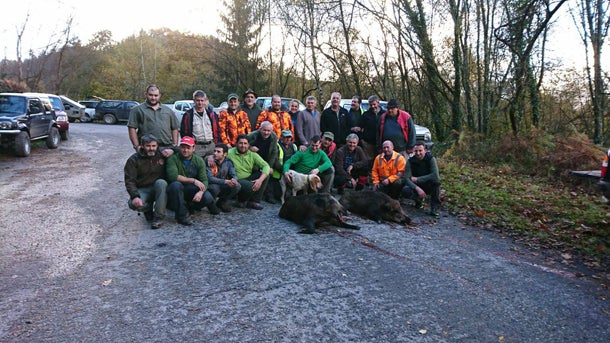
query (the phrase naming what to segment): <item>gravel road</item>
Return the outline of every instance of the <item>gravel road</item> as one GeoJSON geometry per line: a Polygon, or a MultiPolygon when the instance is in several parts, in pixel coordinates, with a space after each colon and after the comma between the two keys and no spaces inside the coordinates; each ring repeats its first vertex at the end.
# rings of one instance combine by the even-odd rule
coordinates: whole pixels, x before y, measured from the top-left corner
{"type": "Polygon", "coordinates": [[[330,226],[313,235],[298,235],[299,226],[278,218],[279,205],[265,204],[264,210],[235,209],[231,214],[210,215],[205,209],[196,215],[194,227],[182,227],[169,218],[162,230],[149,230],[143,217],[127,209],[122,167],[132,152],[125,125],[71,124],[71,138],[52,151],[43,146],[35,146],[29,159],[0,154],[0,312],[0,342],[162,342],[179,341],[232,342],[610,342],[610,322],[607,280],[594,277],[593,272],[572,263],[560,263],[547,252],[532,250],[496,233],[468,226],[445,212],[437,221],[411,208],[405,209],[415,221],[410,227],[380,224],[351,215],[349,219],[363,228],[355,232],[330,226]]]}

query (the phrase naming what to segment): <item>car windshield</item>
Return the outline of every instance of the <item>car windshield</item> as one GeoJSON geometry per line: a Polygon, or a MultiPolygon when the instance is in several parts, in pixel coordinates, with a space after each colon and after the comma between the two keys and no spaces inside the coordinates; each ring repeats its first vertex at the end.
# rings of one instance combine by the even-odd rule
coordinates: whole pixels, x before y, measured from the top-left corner
{"type": "Polygon", "coordinates": [[[0,96],[0,113],[4,116],[12,116],[23,115],[26,111],[26,98],[18,96],[0,96]]]}

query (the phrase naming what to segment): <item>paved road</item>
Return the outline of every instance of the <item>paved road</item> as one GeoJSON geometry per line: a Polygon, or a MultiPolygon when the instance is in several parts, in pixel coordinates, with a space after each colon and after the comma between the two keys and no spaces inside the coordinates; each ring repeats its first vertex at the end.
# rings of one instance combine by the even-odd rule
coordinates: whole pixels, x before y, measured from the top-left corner
{"type": "Polygon", "coordinates": [[[240,209],[213,217],[205,210],[195,216],[196,225],[187,229],[171,220],[160,230],[148,230],[143,218],[126,209],[122,167],[131,152],[125,125],[71,124],[71,139],[55,151],[37,146],[29,159],[0,155],[0,257],[0,342],[158,342],[181,341],[236,342],[610,342],[610,320],[607,288],[584,269],[553,262],[540,251],[532,251],[494,233],[463,225],[455,217],[445,214],[437,221],[408,208],[415,226],[379,225],[354,216],[349,218],[363,228],[359,231],[344,231],[331,226],[315,235],[297,235],[299,227],[276,216],[280,206],[266,204],[264,211],[240,209]]]}

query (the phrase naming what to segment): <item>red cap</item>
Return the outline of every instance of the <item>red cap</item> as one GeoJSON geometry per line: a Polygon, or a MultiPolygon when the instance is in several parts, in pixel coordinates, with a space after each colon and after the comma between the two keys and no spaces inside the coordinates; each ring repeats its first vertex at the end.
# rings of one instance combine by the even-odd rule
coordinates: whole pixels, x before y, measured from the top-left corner
{"type": "Polygon", "coordinates": [[[180,145],[185,144],[190,146],[194,146],[195,145],[195,141],[192,137],[188,136],[183,136],[180,141],[180,145]]]}

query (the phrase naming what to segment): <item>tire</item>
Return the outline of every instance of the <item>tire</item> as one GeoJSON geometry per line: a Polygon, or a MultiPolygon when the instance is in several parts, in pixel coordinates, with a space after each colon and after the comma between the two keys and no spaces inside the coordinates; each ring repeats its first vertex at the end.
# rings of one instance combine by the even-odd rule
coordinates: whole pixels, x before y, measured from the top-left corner
{"type": "Polygon", "coordinates": [[[51,127],[49,134],[49,135],[46,140],[46,144],[49,149],[55,149],[58,147],[60,140],[60,135],[58,130],[57,127],[51,127]]]}
{"type": "Polygon", "coordinates": [[[68,120],[70,123],[74,123],[76,120],[76,118],[70,118],[69,116],[68,120]]]}
{"type": "Polygon", "coordinates": [[[31,144],[29,134],[26,132],[22,131],[16,136],[15,141],[15,155],[19,157],[26,157],[30,155],[31,149],[31,144]]]}
{"type": "Polygon", "coordinates": [[[117,118],[112,114],[110,113],[106,113],[108,114],[104,114],[103,119],[103,121],[107,124],[111,125],[116,123],[117,122],[117,118]]]}
{"type": "Polygon", "coordinates": [[[61,131],[60,134],[61,140],[65,141],[68,140],[69,140],[69,130],[65,130],[67,131],[61,131]]]}
{"type": "Polygon", "coordinates": [[[86,123],[91,121],[91,119],[89,115],[87,114],[85,114],[79,118],[79,121],[82,123],[86,123]]]}

